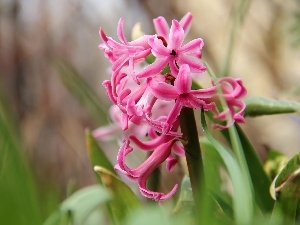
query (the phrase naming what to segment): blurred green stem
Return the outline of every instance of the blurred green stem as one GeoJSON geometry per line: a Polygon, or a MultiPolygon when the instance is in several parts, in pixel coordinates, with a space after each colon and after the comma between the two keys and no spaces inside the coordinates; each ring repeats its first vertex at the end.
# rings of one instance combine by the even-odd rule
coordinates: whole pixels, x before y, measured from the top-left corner
{"type": "Polygon", "coordinates": [[[227,48],[225,57],[225,61],[223,65],[223,67],[221,71],[221,77],[223,77],[229,74],[231,69],[231,63],[233,55],[235,45],[236,45],[237,32],[244,20],[247,10],[249,7],[251,0],[241,0],[237,2],[237,6],[235,7],[231,30],[229,38],[229,42],[227,48]]]}
{"type": "Polygon", "coordinates": [[[202,191],[205,186],[204,170],[202,156],[197,129],[196,123],[194,115],[194,112],[192,108],[182,108],[180,115],[180,122],[181,130],[183,134],[183,140],[187,142],[184,143],[184,147],[186,155],[186,159],[190,178],[192,189],[197,215],[201,212],[200,205],[201,207],[200,200],[200,194],[203,193],[202,191]]]}

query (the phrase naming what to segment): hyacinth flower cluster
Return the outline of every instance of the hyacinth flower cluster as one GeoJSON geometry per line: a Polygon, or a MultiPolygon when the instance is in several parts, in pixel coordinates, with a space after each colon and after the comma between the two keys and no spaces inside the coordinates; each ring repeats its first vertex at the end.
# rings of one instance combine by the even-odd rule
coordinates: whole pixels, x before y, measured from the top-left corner
{"type": "Polygon", "coordinates": [[[163,163],[166,162],[166,169],[171,172],[178,160],[178,156],[185,156],[185,152],[180,127],[180,113],[183,108],[203,109],[212,112],[215,120],[224,122],[214,124],[214,128],[223,129],[227,128],[235,122],[244,123],[244,117],[245,103],[240,99],[246,95],[246,90],[241,80],[228,77],[212,80],[211,86],[199,89],[192,89],[192,82],[194,75],[205,73],[206,68],[201,60],[204,43],[202,39],[198,38],[186,43],[184,41],[191,25],[192,15],[188,13],[179,21],[173,20],[170,27],[164,17],[159,17],[153,20],[156,34],[150,35],[143,35],[132,41],[127,40],[124,33],[124,19],[120,19],[117,28],[118,42],[110,37],[100,28],[99,32],[102,42],[99,47],[111,63],[111,76],[109,80],[105,80],[103,84],[113,105],[110,112],[113,123],[106,127],[100,127],[93,133],[96,138],[103,140],[121,131],[121,146],[118,153],[116,169],[138,184],[141,194],[156,201],[162,201],[173,195],[178,187],[177,183],[167,194],[149,190],[146,183],[151,173],[163,163]],[[138,168],[130,168],[126,162],[126,156],[135,150],[150,152],[149,156],[138,168]],[[220,110],[219,103],[220,93],[228,106],[220,110]],[[150,57],[155,59],[149,62],[150,57]],[[222,90],[217,92],[217,87],[222,90]]]}

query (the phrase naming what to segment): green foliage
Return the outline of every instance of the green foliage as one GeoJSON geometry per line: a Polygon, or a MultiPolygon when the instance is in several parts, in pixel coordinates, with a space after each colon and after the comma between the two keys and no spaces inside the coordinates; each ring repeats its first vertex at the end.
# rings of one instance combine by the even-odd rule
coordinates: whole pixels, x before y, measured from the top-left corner
{"type": "Polygon", "coordinates": [[[88,187],[84,188],[76,192],[64,201],[62,203],[58,211],[54,212],[45,222],[44,225],[63,225],[67,224],[80,225],[94,225],[99,224],[100,221],[104,222],[103,210],[101,210],[101,206],[111,198],[110,194],[107,190],[102,187],[98,185],[88,187]],[[93,218],[97,218],[96,222],[93,218]]]}
{"type": "Polygon", "coordinates": [[[86,130],[86,143],[88,154],[90,158],[91,163],[93,167],[96,166],[100,166],[107,169],[108,170],[116,175],[116,173],[111,162],[109,160],[102,149],[101,149],[96,140],[93,136],[89,130],[86,130]]]}
{"type": "Polygon", "coordinates": [[[213,138],[208,129],[203,110],[201,116],[201,123],[205,134],[207,138],[211,143],[222,159],[225,165],[231,180],[233,188],[234,195],[232,196],[234,217],[235,221],[239,224],[250,224],[253,217],[253,203],[252,196],[253,194],[251,189],[248,185],[247,179],[242,172],[239,164],[237,160],[233,154],[225,149],[218,141],[213,138]]]}
{"type": "Polygon", "coordinates": [[[246,106],[245,115],[246,116],[254,117],[257,116],[268,115],[279,114],[288,113],[292,113],[296,112],[300,110],[300,103],[298,102],[282,100],[276,100],[268,98],[262,97],[250,97],[245,99],[246,106]]]}
{"type": "Polygon", "coordinates": [[[297,210],[299,200],[300,180],[300,154],[297,154],[289,160],[286,165],[276,177],[274,180],[270,189],[271,194],[276,200],[275,210],[280,212],[285,221],[289,221],[289,224],[294,224],[297,219],[300,223],[299,217],[299,213],[297,210]]]}
{"type": "Polygon", "coordinates": [[[98,166],[95,166],[95,170],[99,175],[103,184],[112,194],[112,198],[108,203],[109,206],[111,210],[114,221],[118,224],[131,212],[141,207],[141,204],[137,197],[128,186],[115,175],[113,173],[106,169],[98,166]]]}
{"type": "MultiPolygon", "coordinates": [[[[263,165],[254,148],[242,130],[238,125],[233,125],[236,127],[237,135],[241,142],[242,147],[245,157],[249,173],[251,178],[251,182],[253,186],[254,195],[256,202],[262,211],[266,213],[272,211],[274,204],[274,202],[271,197],[269,192],[269,188],[271,184],[270,178],[269,178],[264,169],[263,165]]],[[[222,132],[229,143],[231,142],[227,129],[222,132]]]]}
{"type": "Polygon", "coordinates": [[[9,112],[9,106],[0,92],[0,200],[0,224],[36,225],[40,225],[42,220],[34,182],[33,181],[32,176],[26,163],[25,162],[21,146],[21,141],[16,129],[16,127],[11,116],[11,112],[9,112]]]}

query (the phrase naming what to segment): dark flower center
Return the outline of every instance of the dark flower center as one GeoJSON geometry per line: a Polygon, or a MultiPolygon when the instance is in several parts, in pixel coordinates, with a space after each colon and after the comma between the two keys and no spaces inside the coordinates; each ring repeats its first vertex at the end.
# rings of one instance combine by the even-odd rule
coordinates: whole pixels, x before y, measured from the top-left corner
{"type": "Polygon", "coordinates": [[[177,55],[175,54],[177,54],[175,50],[173,49],[170,54],[170,55],[175,56],[177,55]]]}

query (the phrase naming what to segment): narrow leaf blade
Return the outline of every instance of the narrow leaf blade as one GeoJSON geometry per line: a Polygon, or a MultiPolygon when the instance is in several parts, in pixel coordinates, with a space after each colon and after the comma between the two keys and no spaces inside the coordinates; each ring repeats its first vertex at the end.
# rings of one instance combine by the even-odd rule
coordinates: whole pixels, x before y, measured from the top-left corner
{"type": "MultiPolygon", "coordinates": [[[[251,179],[254,191],[255,199],[261,210],[265,212],[272,212],[274,203],[269,192],[269,188],[271,184],[271,180],[266,173],[263,167],[263,165],[254,148],[247,137],[242,130],[239,125],[235,125],[237,133],[241,142],[247,164],[251,179]]],[[[228,130],[223,130],[222,133],[230,144],[230,140],[228,130]]]]}
{"type": "Polygon", "coordinates": [[[224,163],[231,179],[234,193],[233,198],[233,206],[234,216],[237,224],[250,224],[252,219],[253,207],[252,197],[252,192],[249,186],[247,186],[247,182],[236,159],[232,153],[228,151],[218,142],[213,138],[208,129],[205,118],[203,110],[202,109],[201,116],[201,123],[205,134],[207,138],[218,152],[224,163]]]}
{"type": "Polygon", "coordinates": [[[103,184],[106,188],[112,192],[113,196],[112,200],[107,204],[111,207],[110,208],[112,213],[116,220],[117,221],[121,221],[131,212],[141,207],[141,203],[137,197],[129,187],[114,174],[110,171],[104,168],[99,166],[95,166],[94,169],[99,175],[101,179],[103,184]]]}
{"type": "Polygon", "coordinates": [[[275,100],[270,98],[260,97],[250,97],[245,99],[246,106],[245,115],[251,117],[267,115],[280,114],[288,113],[292,113],[296,112],[300,110],[300,102],[281,100],[275,100]]]}
{"type": "Polygon", "coordinates": [[[89,156],[93,167],[96,166],[100,166],[107,169],[108,170],[116,175],[116,173],[112,164],[104,152],[99,146],[96,140],[93,136],[92,133],[88,130],[86,130],[86,144],[89,156]]]}

